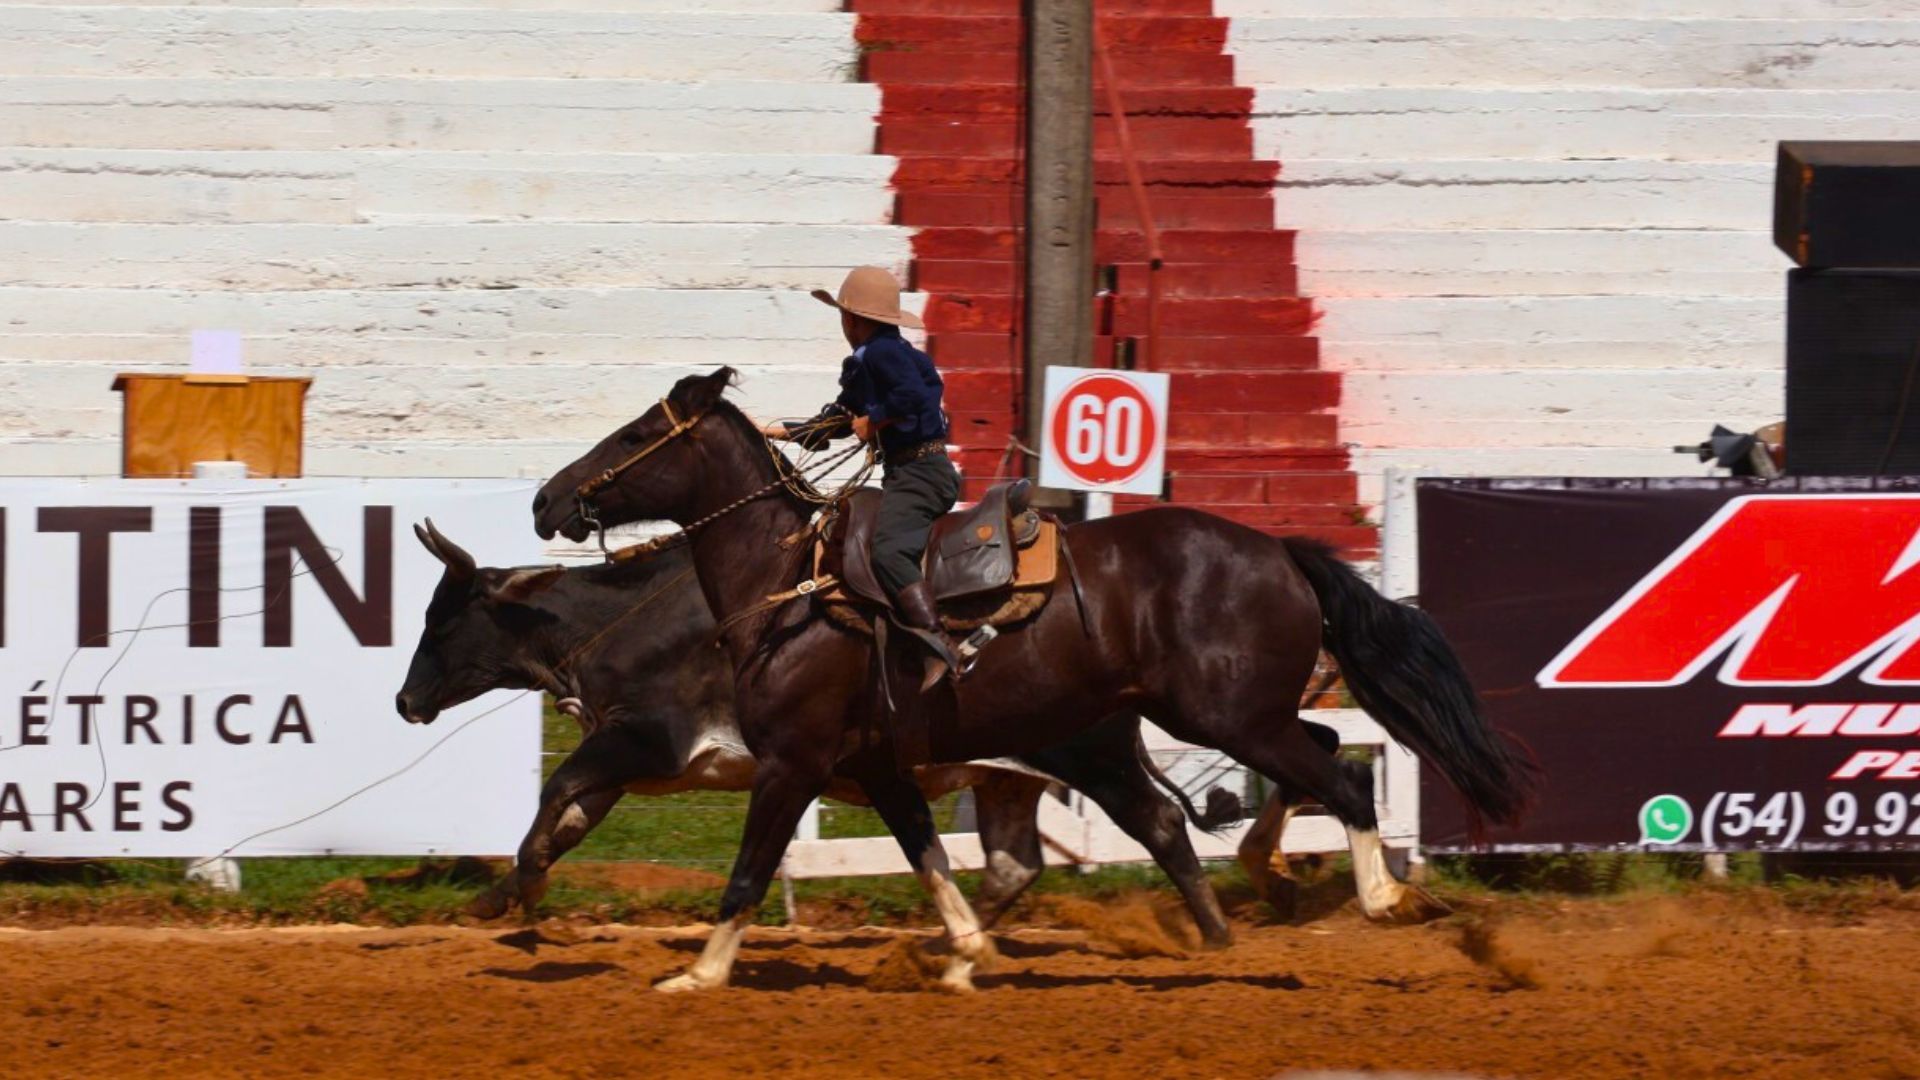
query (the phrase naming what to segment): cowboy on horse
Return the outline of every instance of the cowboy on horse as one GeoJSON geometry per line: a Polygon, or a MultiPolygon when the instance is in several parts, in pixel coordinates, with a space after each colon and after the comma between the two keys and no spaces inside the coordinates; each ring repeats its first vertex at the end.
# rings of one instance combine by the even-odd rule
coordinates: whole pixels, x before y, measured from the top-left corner
{"type": "MultiPolygon", "coordinates": [[[[921,320],[900,308],[900,286],[889,271],[878,267],[859,267],[847,274],[837,297],[816,289],[811,295],[840,311],[842,332],[853,351],[842,363],[839,396],[806,421],[776,421],[760,427],[768,438],[794,441],[808,449],[818,449],[832,439],[851,435],[865,442],[878,442],[884,463],[883,494],[871,546],[872,566],[905,626],[939,638],[941,627],[932,590],[922,574],[921,563],[933,522],[952,508],[960,492],[960,477],[944,451],[949,422],[941,404],[943,382],[930,357],[902,338],[900,327],[921,328],[921,320]]],[[[929,667],[944,667],[947,658],[935,655],[929,667]]],[[[939,675],[930,669],[929,683],[939,675]]]]}

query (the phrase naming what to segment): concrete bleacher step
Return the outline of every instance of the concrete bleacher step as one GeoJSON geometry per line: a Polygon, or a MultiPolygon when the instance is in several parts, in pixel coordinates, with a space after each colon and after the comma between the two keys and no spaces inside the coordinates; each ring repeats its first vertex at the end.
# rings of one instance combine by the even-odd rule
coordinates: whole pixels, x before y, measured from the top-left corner
{"type": "Polygon", "coordinates": [[[1325,88],[1365,86],[1509,88],[1532,85],[1608,88],[1719,87],[1892,90],[1920,89],[1920,65],[1889,65],[1887,48],[1920,39],[1920,19],[1909,9],[1900,16],[1871,19],[1632,18],[1294,17],[1233,17],[1228,49],[1237,59],[1240,79],[1245,84],[1325,88]]]}
{"type": "MultiPolygon", "coordinates": [[[[1912,15],[1911,0],[1686,0],[1683,6],[1672,0],[1527,0],[1525,14],[1542,19],[1731,19],[1764,20],[1799,19],[1889,19],[1912,15]]],[[[1430,0],[1212,0],[1213,13],[1233,19],[1289,17],[1356,18],[1434,18],[1438,16],[1478,19],[1512,17],[1519,6],[1509,0],[1447,0],[1443,7],[1430,0]]]]}
{"type": "MultiPolygon", "coordinates": [[[[1001,14],[864,14],[857,24],[857,38],[866,49],[926,54],[948,51],[983,52],[1001,49],[1017,52],[1022,48],[1027,31],[1020,13],[1014,11],[1001,14]]],[[[1217,53],[1226,40],[1227,20],[1210,16],[1106,13],[1098,22],[1105,48],[1116,54],[1193,52],[1217,53]]]]}
{"type": "MultiPolygon", "coordinates": [[[[637,370],[631,363],[476,365],[461,363],[448,343],[442,342],[436,359],[408,358],[329,368],[318,366],[310,355],[289,351],[291,366],[316,378],[306,403],[306,422],[316,440],[355,441],[373,447],[436,441],[482,442],[497,438],[533,437],[571,439],[575,448],[632,419],[677,378],[711,372],[715,361],[663,362],[637,370]],[[512,415],[512,425],[502,430],[502,413],[512,415]]],[[[12,440],[103,439],[117,434],[121,420],[119,399],[106,390],[115,371],[141,369],[125,362],[0,362],[0,420],[12,440]]],[[[830,394],[839,362],[835,358],[828,367],[758,367],[733,361],[741,377],[733,398],[753,416],[790,415],[794,402],[818,403],[830,394]]],[[[185,346],[174,340],[173,355],[154,369],[179,371],[185,346]]],[[[278,338],[249,339],[250,357],[263,348],[281,352],[278,338]]],[[[498,475],[516,475],[517,465],[498,475]]],[[[628,341],[629,354],[642,344],[628,341]]]]}
{"type": "MultiPolygon", "coordinates": [[[[310,289],[259,291],[0,287],[0,309],[10,313],[0,330],[0,360],[179,364],[190,330],[215,325],[247,334],[250,360],[265,366],[315,366],[330,371],[367,364],[444,362],[512,367],[634,362],[821,365],[836,374],[845,349],[818,327],[818,303],[802,290],[706,289],[310,289]]],[[[922,297],[909,297],[908,307],[919,308],[922,297]]]]}
{"type": "Polygon", "coordinates": [[[1620,295],[1731,296],[1779,298],[1786,264],[1766,232],[1721,230],[1515,229],[1373,231],[1321,229],[1298,238],[1300,273],[1312,281],[1315,299],[1325,302],[1368,296],[1427,296],[1431,297],[1620,295]]]}
{"type": "MultiPolygon", "coordinates": [[[[1278,162],[1247,159],[1243,153],[1236,157],[1149,158],[1135,161],[1142,181],[1151,188],[1176,195],[1182,187],[1224,192],[1237,188],[1240,194],[1266,194],[1279,173],[1278,162]]],[[[903,190],[950,190],[972,185],[987,185],[1003,190],[1017,180],[1023,165],[1010,147],[1008,153],[986,156],[952,156],[940,153],[901,155],[894,176],[895,186],[903,190]]],[[[1124,185],[1130,182],[1118,154],[1102,149],[1092,161],[1096,188],[1124,185]]]]}
{"type": "Polygon", "coordinates": [[[851,81],[857,60],[850,14],[675,11],[465,10],[456,19],[432,8],[246,7],[28,7],[0,8],[0,75],[225,78],[367,76],[462,78],[633,78],[663,81],[851,81]]]}
{"type": "MultiPolygon", "coordinates": [[[[1164,258],[1171,261],[1194,262],[1255,260],[1289,262],[1293,259],[1294,232],[1269,228],[1249,230],[1165,230],[1158,235],[1164,258]]],[[[914,236],[914,252],[920,258],[955,259],[987,259],[1011,256],[1017,238],[1012,228],[988,226],[951,226],[922,228],[914,236]]],[[[1139,261],[1147,256],[1144,234],[1127,230],[1105,230],[1095,237],[1097,263],[1139,261]]]]}
{"type": "Polygon", "coordinates": [[[1446,159],[1633,159],[1759,162],[1771,161],[1776,141],[1796,139],[1875,139],[1920,134],[1920,91],[1838,90],[1477,89],[1439,87],[1340,89],[1265,87],[1257,89],[1252,115],[1256,154],[1290,161],[1317,158],[1405,160],[1422,157],[1446,159]]]}
{"type": "MultiPolygon", "coordinates": [[[[945,49],[937,51],[879,49],[862,52],[860,74],[865,81],[909,85],[1018,85],[1024,72],[1018,52],[1011,49],[945,49]]],[[[1122,87],[1147,86],[1170,87],[1219,85],[1233,81],[1234,64],[1232,55],[1196,52],[1131,54],[1116,62],[1116,78],[1122,87]]]]}
{"type": "MultiPolygon", "coordinates": [[[[1165,297],[1221,297],[1232,296],[1277,297],[1296,295],[1296,272],[1293,266],[1264,263],[1175,262],[1162,265],[1158,286],[1165,297]]],[[[1012,294],[1019,280],[1019,267],[1010,260],[922,260],[914,267],[914,286],[919,292],[946,291],[969,293],[1012,294]]],[[[1148,286],[1148,265],[1141,261],[1113,265],[1115,292],[1144,296],[1148,286]]]]}
{"type": "MultiPolygon", "coordinates": [[[[1025,91],[1012,84],[906,85],[891,85],[883,88],[883,102],[890,117],[926,116],[963,117],[971,122],[993,119],[1011,119],[1020,114],[1025,91]]],[[[1255,96],[1253,88],[1233,86],[1177,86],[1147,85],[1122,90],[1122,108],[1131,116],[1193,116],[1245,118],[1250,114],[1255,96]]],[[[1096,117],[1112,116],[1108,94],[1096,94],[1092,109],[1096,117]]]]}
{"type": "MultiPolygon", "coordinates": [[[[879,153],[900,155],[939,154],[954,156],[1015,155],[1022,149],[1023,129],[1014,119],[981,121],[959,115],[894,120],[883,126],[877,146],[879,153]]],[[[1136,154],[1150,159],[1214,159],[1237,155],[1243,159],[1253,152],[1251,131],[1242,117],[1188,116],[1142,116],[1131,119],[1129,131],[1136,154]]],[[[1117,128],[1104,118],[1096,118],[1094,125],[1094,153],[1108,155],[1118,154],[1117,128]]]]}
{"type": "Polygon", "coordinates": [[[93,78],[0,78],[0,146],[182,149],[495,151],[745,153],[871,154],[877,89],[863,84],[671,83],[624,79],[489,79],[333,78],[247,79],[93,78]]]}
{"type": "MultiPolygon", "coordinates": [[[[1598,373],[1678,367],[1723,369],[1779,375],[1782,302],[1779,296],[1594,295],[1590,296],[1350,297],[1321,303],[1317,334],[1339,345],[1331,354],[1344,371],[1381,370],[1427,372],[1449,369],[1489,372],[1574,374],[1573,368],[1598,373]]],[[[1629,399],[1654,392],[1637,384],[1629,395],[1615,382],[1613,391],[1629,399]]]]}
{"type": "MultiPolygon", "coordinates": [[[[1154,193],[1149,206],[1155,223],[1161,228],[1187,230],[1211,229],[1226,230],[1271,227],[1274,206],[1270,195],[1231,194],[1199,195],[1154,193]]],[[[909,190],[898,194],[898,219],[924,227],[961,226],[1010,227],[1024,220],[1024,208],[1004,193],[964,191],[956,192],[909,190]]],[[[1097,199],[1097,218],[1103,227],[1139,228],[1140,218],[1134,202],[1125,190],[1115,185],[1097,199]]]]}
{"type": "Polygon", "coordinates": [[[911,253],[908,232],[890,225],[597,222],[585,223],[542,221],[439,224],[142,224],[69,222],[0,222],[0,284],[56,289],[74,287],[258,290],[354,287],[368,289],[420,288],[501,290],[526,288],[809,289],[832,283],[850,265],[874,264],[903,269],[911,253]]]}
{"type": "Polygon", "coordinates": [[[417,0],[11,0],[10,6],[82,9],[125,7],[129,8],[190,6],[216,8],[329,8],[413,10],[427,6],[437,9],[464,11],[481,10],[526,11],[620,12],[645,13],[707,11],[734,13],[775,13],[779,14],[838,13],[844,10],[843,0],[433,0],[429,6],[417,0]]]}
{"type": "Polygon", "coordinates": [[[870,155],[812,155],[110,151],[65,149],[0,151],[0,201],[16,219],[169,222],[316,222],[482,220],[624,221],[643,209],[651,221],[734,221],[747,209],[769,221],[830,224],[884,223],[891,203],[885,184],[892,163],[870,155]]]}
{"type": "Polygon", "coordinates": [[[1328,161],[1288,158],[1275,194],[1279,213],[1290,225],[1309,232],[1320,229],[1377,230],[1400,229],[1752,229],[1771,220],[1774,162],[1533,161],[1499,160],[1328,161]]]}

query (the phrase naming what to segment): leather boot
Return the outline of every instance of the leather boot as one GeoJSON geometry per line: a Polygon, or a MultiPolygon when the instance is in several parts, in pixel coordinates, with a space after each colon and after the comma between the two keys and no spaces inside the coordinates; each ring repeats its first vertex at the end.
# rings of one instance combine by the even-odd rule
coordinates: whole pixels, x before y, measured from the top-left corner
{"type": "Polygon", "coordinates": [[[925,693],[950,671],[957,671],[952,662],[951,650],[946,646],[930,585],[924,578],[901,590],[895,597],[895,606],[902,622],[927,644],[931,654],[925,661],[921,693],[925,693]]]}

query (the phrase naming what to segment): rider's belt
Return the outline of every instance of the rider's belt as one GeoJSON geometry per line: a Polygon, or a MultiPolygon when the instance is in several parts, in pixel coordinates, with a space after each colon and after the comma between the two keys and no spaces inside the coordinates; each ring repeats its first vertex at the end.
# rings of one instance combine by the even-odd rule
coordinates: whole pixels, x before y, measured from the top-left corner
{"type": "Polygon", "coordinates": [[[944,440],[936,439],[885,454],[883,461],[889,467],[902,465],[944,452],[945,448],[944,440]]]}

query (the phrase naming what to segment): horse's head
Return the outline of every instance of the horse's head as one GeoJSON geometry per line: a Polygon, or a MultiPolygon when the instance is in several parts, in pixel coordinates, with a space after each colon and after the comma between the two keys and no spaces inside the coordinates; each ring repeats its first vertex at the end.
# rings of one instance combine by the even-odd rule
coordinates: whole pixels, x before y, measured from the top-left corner
{"type": "Polygon", "coordinates": [[[649,520],[669,520],[683,524],[695,516],[696,499],[705,491],[701,434],[739,416],[722,398],[736,375],[731,367],[722,367],[707,375],[680,379],[666,397],[635,420],[619,428],[584,455],[562,469],[540,489],[533,502],[535,532],[545,540],[558,533],[576,542],[588,538],[596,522],[604,527],[649,520]]]}
{"type": "Polygon", "coordinates": [[[437,531],[429,520],[424,527],[415,525],[416,537],[445,567],[427,610],[424,627],[404,684],[396,696],[396,711],[410,723],[430,724],[443,711],[494,689],[529,686],[526,675],[533,631],[549,616],[527,604],[567,573],[559,566],[511,569],[478,567],[472,556],[437,531]]]}

